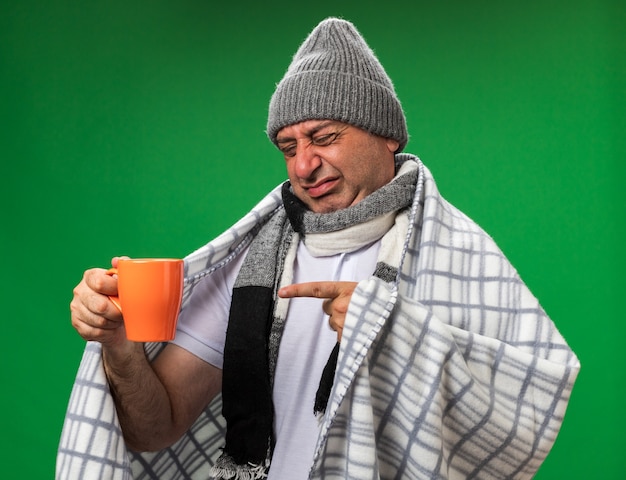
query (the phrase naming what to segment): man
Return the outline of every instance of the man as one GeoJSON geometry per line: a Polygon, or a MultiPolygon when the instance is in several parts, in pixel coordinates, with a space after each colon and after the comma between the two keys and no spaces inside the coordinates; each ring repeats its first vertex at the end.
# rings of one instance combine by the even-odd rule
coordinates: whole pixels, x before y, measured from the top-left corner
{"type": "Polygon", "coordinates": [[[289,181],[272,192],[233,228],[187,258],[185,296],[176,339],[166,346],[136,344],[125,339],[122,317],[106,296],[117,293],[116,281],[100,269],[88,270],[73,294],[72,325],[89,343],[68,411],[57,464],[57,478],[83,478],[124,477],[132,470],[160,478],[195,475],[213,478],[530,478],[536,472],[556,438],[579,367],[578,360],[492,240],[474,223],[440,197],[430,173],[415,156],[401,153],[408,139],[404,115],[389,78],[352,23],[329,18],[318,25],[301,46],[270,101],[267,133],[285,157],[289,181]],[[221,402],[226,426],[214,415],[221,402]],[[97,412],[88,412],[94,393],[97,399],[97,412]],[[118,443],[117,418],[126,443],[118,443]],[[104,436],[107,448],[93,448],[104,436]]]}

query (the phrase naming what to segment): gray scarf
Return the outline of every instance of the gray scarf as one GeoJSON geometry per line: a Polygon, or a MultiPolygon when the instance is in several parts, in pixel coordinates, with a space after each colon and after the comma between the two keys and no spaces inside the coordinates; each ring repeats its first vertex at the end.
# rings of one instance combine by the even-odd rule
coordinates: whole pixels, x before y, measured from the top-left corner
{"type": "MultiPolygon", "coordinates": [[[[398,173],[393,180],[352,207],[326,214],[313,213],[292,193],[289,182],[284,183],[282,191],[284,209],[278,211],[260,230],[251,244],[234,286],[224,352],[223,379],[222,385],[223,413],[227,423],[226,445],[212,472],[216,478],[263,478],[267,475],[274,446],[272,388],[279,346],[287,314],[288,300],[276,297],[277,288],[291,283],[296,249],[301,238],[313,256],[322,256],[354,251],[379,239],[383,239],[374,275],[390,283],[396,279],[399,258],[397,229],[406,230],[401,225],[407,223],[406,211],[413,201],[418,175],[416,162],[411,161],[397,164],[398,173]]],[[[332,385],[339,348],[338,343],[333,350],[322,376],[316,398],[310,400],[315,413],[324,412],[332,385]]]]}

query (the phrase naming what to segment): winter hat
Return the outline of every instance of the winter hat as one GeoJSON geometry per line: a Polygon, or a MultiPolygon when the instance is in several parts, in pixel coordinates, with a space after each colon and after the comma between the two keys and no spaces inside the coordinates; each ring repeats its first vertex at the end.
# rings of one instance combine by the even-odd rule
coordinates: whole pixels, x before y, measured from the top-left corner
{"type": "Polygon", "coordinates": [[[381,64],[352,23],[338,18],[329,18],[322,21],[310,34],[297,51],[285,75],[278,85],[270,101],[267,130],[270,140],[275,144],[278,131],[286,126],[312,119],[330,119],[350,124],[386,138],[391,138],[399,142],[398,152],[404,148],[408,140],[405,117],[391,81],[381,64]]]}

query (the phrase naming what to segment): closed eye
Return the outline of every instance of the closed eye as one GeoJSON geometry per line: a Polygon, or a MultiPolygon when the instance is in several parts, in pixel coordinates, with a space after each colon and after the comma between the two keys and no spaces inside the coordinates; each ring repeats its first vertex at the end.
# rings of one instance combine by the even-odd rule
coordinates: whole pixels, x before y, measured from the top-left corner
{"type": "Polygon", "coordinates": [[[340,133],[341,132],[334,132],[312,137],[311,140],[311,144],[318,146],[327,146],[331,144],[336,140],[340,133]]]}
{"type": "MultiPolygon", "coordinates": [[[[344,126],[338,125],[334,122],[328,122],[318,125],[306,134],[305,135],[309,140],[309,146],[320,146],[322,147],[329,146],[336,142],[348,128],[348,124],[344,126]],[[332,131],[327,131],[332,128],[332,131]]],[[[297,152],[298,139],[286,137],[277,141],[278,148],[286,158],[294,157],[297,152]]]]}
{"type": "Polygon", "coordinates": [[[294,142],[295,143],[290,143],[283,145],[279,145],[279,147],[278,147],[282,154],[286,157],[291,157],[295,156],[296,152],[296,143],[294,142]]]}

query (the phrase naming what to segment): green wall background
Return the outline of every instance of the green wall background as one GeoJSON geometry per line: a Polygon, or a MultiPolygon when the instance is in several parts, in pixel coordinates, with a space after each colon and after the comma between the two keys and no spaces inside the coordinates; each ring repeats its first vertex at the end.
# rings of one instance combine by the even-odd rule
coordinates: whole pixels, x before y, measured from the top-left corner
{"type": "Polygon", "coordinates": [[[2,427],[0,453],[3,472],[21,472],[7,478],[52,478],[57,444],[70,390],[84,344],[70,325],[68,304],[85,268],[108,265],[111,256],[183,256],[209,240],[240,217],[285,175],[282,160],[264,135],[267,102],[300,42],[321,18],[335,14],[354,21],[393,78],[407,115],[411,138],[407,151],[418,154],[434,173],[445,196],[481,224],[497,240],[580,357],[583,366],[560,436],[537,479],[624,478],[625,387],[624,336],[624,192],[626,145],[626,8],[624,2],[604,0],[381,2],[321,0],[313,3],[179,0],[85,2],[5,0],[0,4],[0,137],[3,346],[0,361],[2,427]]]}

